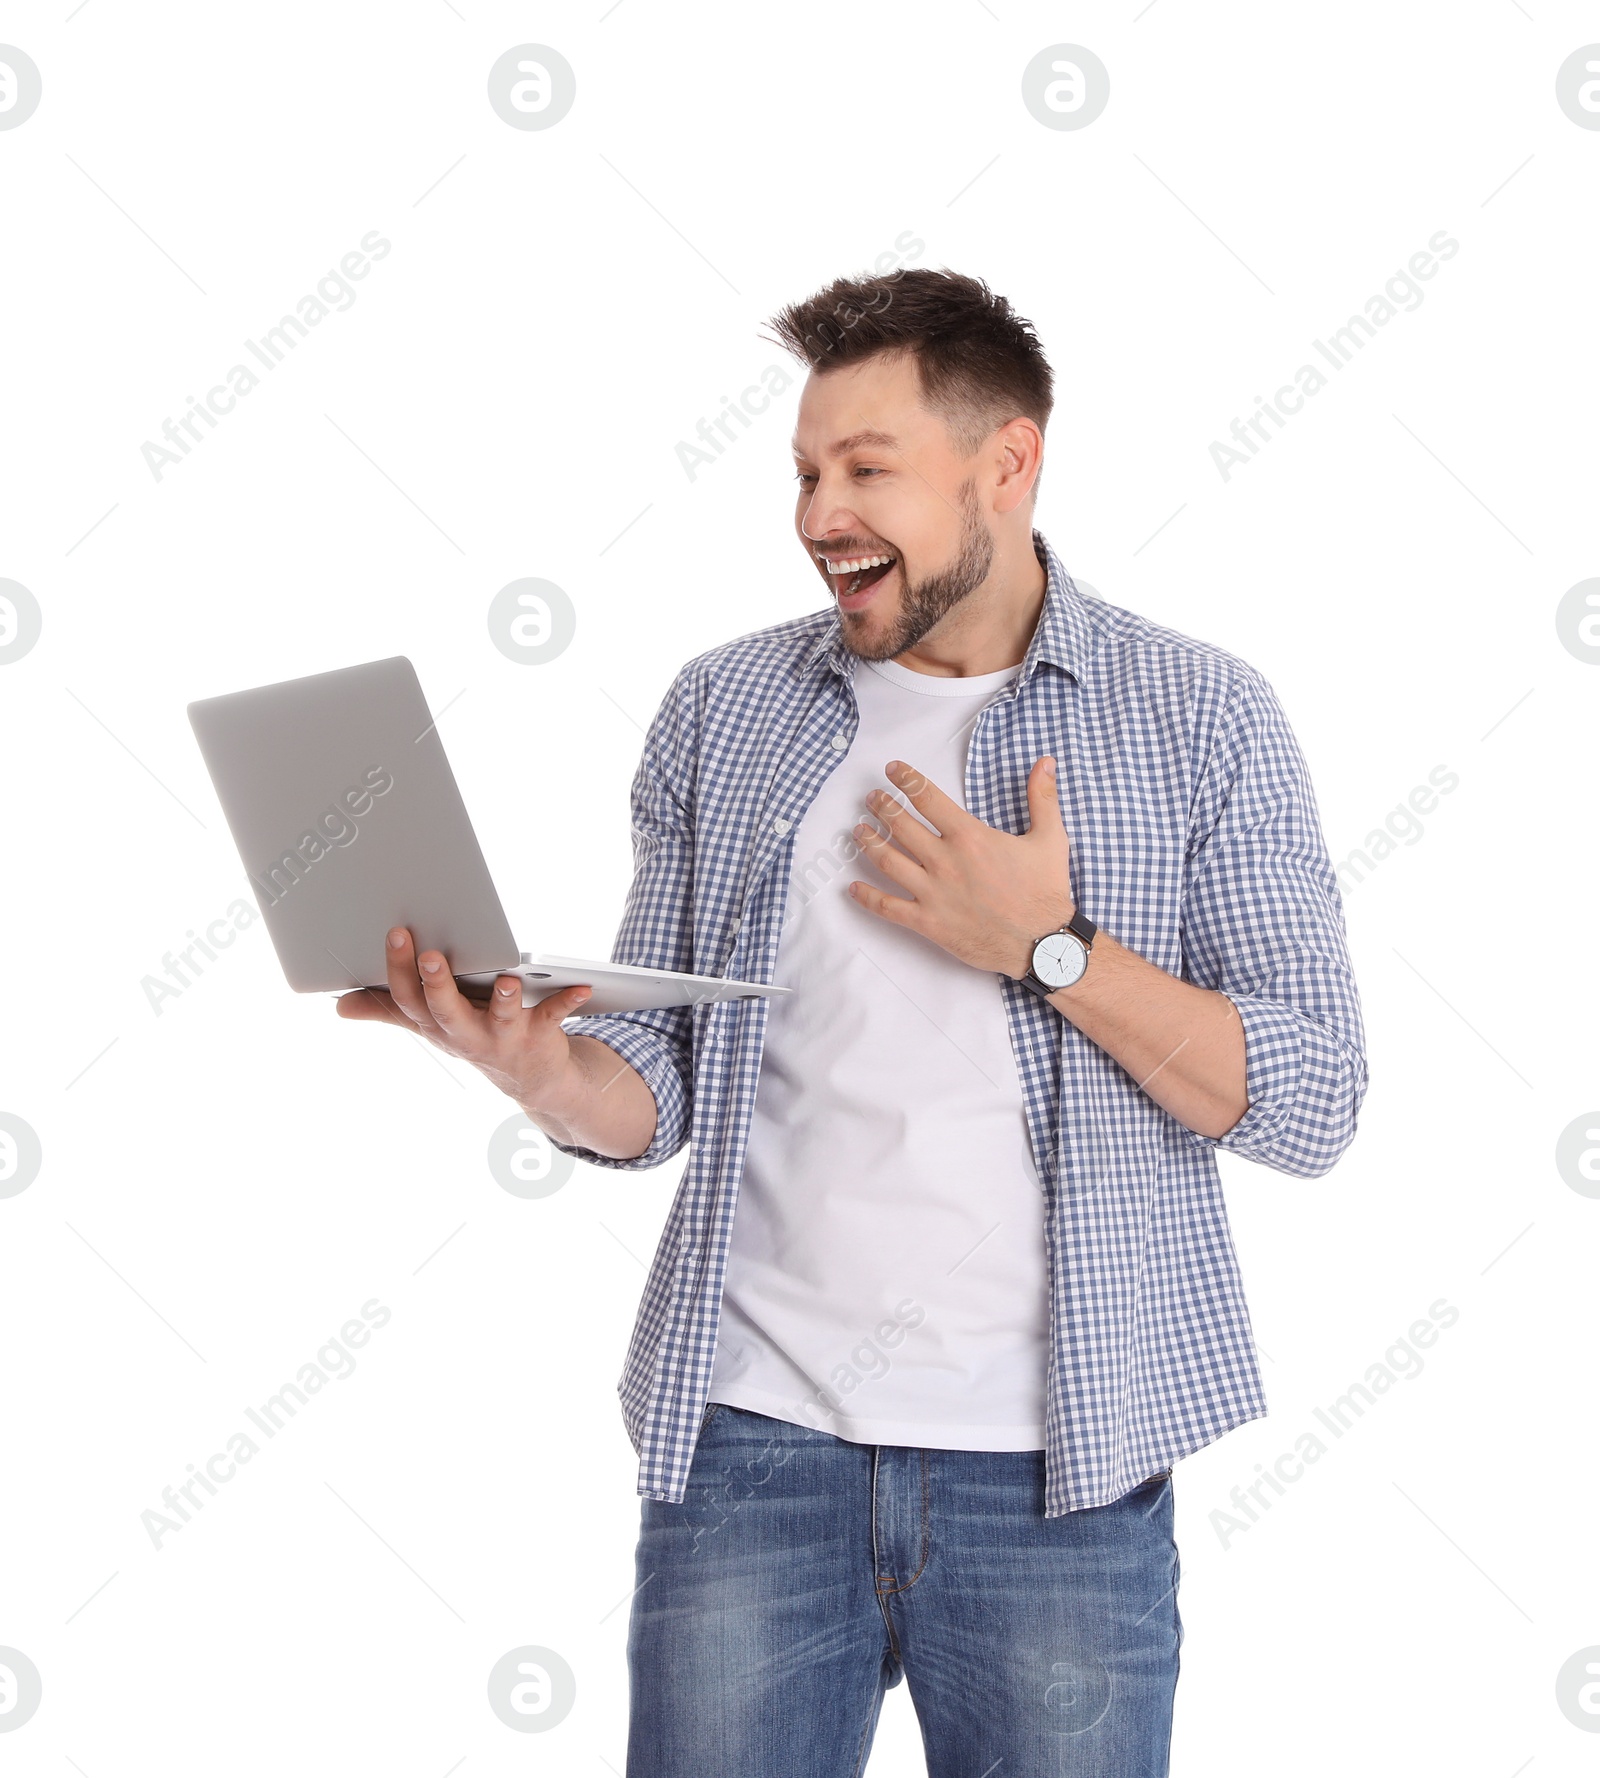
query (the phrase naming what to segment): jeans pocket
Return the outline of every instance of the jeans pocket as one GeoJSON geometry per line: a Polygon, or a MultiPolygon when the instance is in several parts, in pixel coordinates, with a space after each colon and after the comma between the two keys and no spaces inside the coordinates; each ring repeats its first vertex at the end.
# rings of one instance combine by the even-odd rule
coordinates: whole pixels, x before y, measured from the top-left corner
{"type": "Polygon", "coordinates": [[[714,1415],[725,1404],[715,1401],[709,1401],[706,1406],[699,1428],[699,1433],[703,1434],[714,1415]]]}

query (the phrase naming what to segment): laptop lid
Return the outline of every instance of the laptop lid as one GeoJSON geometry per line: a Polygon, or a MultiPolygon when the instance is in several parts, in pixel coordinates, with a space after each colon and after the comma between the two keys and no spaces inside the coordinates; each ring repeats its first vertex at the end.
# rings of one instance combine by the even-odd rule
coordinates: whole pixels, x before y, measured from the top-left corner
{"type": "Polygon", "coordinates": [[[386,985],[385,934],[394,925],[410,927],[420,949],[439,948],[456,974],[515,967],[520,956],[412,665],[406,657],[391,658],[190,703],[189,719],[287,981],[298,992],[386,985]]]}

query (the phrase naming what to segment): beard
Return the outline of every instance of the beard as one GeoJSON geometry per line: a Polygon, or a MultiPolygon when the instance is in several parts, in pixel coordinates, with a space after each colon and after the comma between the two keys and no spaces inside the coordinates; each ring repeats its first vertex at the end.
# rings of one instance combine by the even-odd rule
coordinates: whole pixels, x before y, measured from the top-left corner
{"type": "Polygon", "coordinates": [[[841,633],[846,646],[860,659],[874,661],[888,660],[915,646],[955,607],[972,594],[986,580],[994,558],[994,542],[982,519],[973,480],[966,481],[959,491],[963,530],[955,555],[946,565],[913,586],[901,563],[905,584],[901,608],[881,638],[872,641],[852,635],[854,614],[846,614],[841,633]]]}

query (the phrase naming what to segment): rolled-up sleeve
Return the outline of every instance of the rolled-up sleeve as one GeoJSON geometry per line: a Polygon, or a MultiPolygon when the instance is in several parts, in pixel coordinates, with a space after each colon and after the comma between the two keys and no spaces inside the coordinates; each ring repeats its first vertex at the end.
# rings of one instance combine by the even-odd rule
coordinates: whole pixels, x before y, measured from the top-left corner
{"type": "MultiPolygon", "coordinates": [[[[689,712],[692,661],[674,681],[649,728],[631,791],[634,874],[611,955],[613,962],[655,969],[690,971],[693,967],[694,831],[692,729],[689,712]]],[[[657,1123],[649,1145],[638,1157],[607,1157],[583,1146],[551,1141],[554,1148],[599,1167],[640,1170],[659,1166],[681,1150],[690,1136],[693,1100],[692,1008],[686,1006],[611,1014],[579,1015],[562,1022],[569,1036],[589,1035],[609,1047],[639,1074],[655,1098],[657,1123]]]]}
{"type": "Polygon", "coordinates": [[[1220,1139],[1187,1132],[1194,1142],[1234,1152],[1288,1174],[1312,1178],[1328,1172],[1352,1141],[1368,1080],[1359,996],[1348,954],[1341,898],[1303,756],[1275,695],[1261,674],[1243,668],[1225,700],[1195,804],[1185,885],[1183,941],[1185,979],[1226,994],[1239,1012],[1245,1036],[1248,1110],[1220,1139]]]}

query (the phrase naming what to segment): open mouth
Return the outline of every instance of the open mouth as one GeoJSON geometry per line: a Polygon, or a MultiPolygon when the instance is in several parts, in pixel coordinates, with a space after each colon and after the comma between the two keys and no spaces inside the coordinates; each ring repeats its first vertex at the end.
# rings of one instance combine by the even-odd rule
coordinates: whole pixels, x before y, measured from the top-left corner
{"type": "Polygon", "coordinates": [[[881,554],[862,558],[856,558],[837,563],[823,562],[840,600],[849,600],[859,597],[885,577],[896,564],[897,559],[891,554],[881,554]]]}

